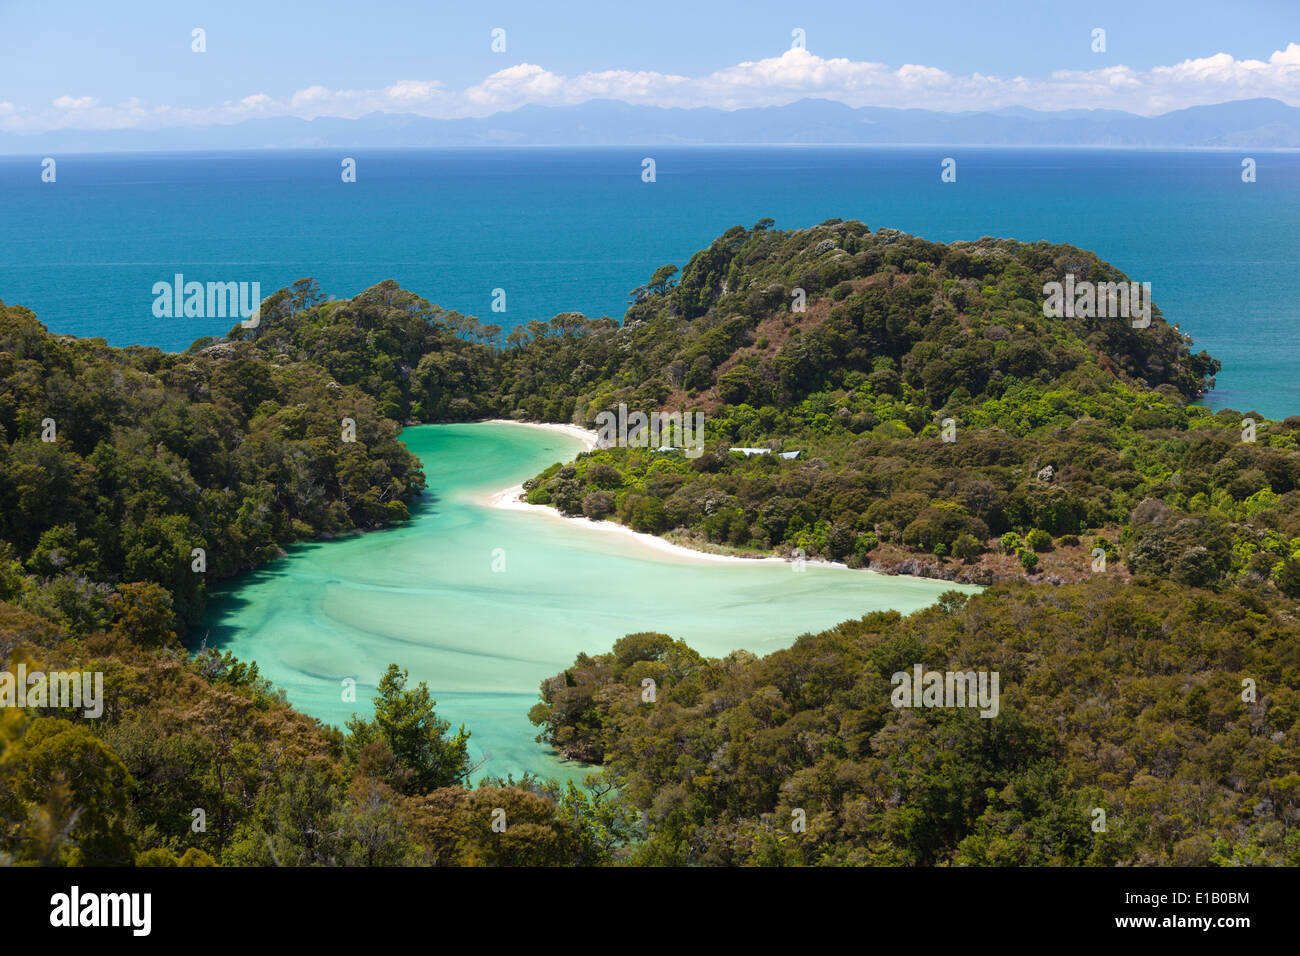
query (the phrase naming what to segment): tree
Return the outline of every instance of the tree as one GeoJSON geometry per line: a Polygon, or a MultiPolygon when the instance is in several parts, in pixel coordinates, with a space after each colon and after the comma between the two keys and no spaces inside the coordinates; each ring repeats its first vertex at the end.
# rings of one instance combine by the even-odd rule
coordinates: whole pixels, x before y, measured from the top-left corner
{"type": "Polygon", "coordinates": [[[113,616],[112,631],[135,644],[142,646],[165,646],[174,642],[177,637],[175,629],[176,619],[172,606],[171,594],[163,587],[152,582],[135,582],[123,584],[108,600],[108,607],[113,616]]]}
{"type": "Polygon", "coordinates": [[[374,720],[367,722],[354,717],[347,725],[351,733],[344,747],[355,764],[361,749],[378,737],[385,742],[400,765],[410,771],[410,777],[404,782],[403,793],[422,794],[435,789],[463,783],[472,770],[468,754],[469,733],[462,724],[454,735],[448,736],[450,722],[438,719],[426,682],[421,682],[414,690],[406,690],[408,672],[393,662],[380,680],[374,700],[374,720]]]}
{"type": "Polygon", "coordinates": [[[33,720],[16,746],[0,755],[0,792],[12,788],[27,812],[16,828],[20,858],[48,866],[57,863],[100,866],[129,864],[134,858],[133,844],[125,828],[127,795],[134,783],[126,767],[109,746],[94,736],[86,726],[55,718],[41,717],[33,720]]]}
{"type": "Polygon", "coordinates": [[[554,801],[548,796],[513,786],[495,788],[479,788],[458,804],[454,818],[455,829],[460,839],[461,863],[475,866],[549,866],[572,865],[578,860],[583,849],[580,818],[560,818],[554,801]]]}
{"type": "Polygon", "coordinates": [[[1276,584],[1283,593],[1292,598],[1300,598],[1300,559],[1291,559],[1284,562],[1276,578],[1276,584]]]}
{"type": "Polygon", "coordinates": [[[100,566],[98,551],[93,540],[78,537],[76,528],[70,525],[60,525],[44,531],[26,564],[33,573],[47,578],[65,572],[74,572],[89,575],[99,574],[100,566]]]}
{"type": "Polygon", "coordinates": [[[646,290],[650,295],[661,294],[674,286],[672,279],[678,272],[678,266],[671,264],[665,264],[656,270],[647,284],[646,290]]]}
{"type": "Polygon", "coordinates": [[[582,498],[582,511],[585,516],[594,520],[602,520],[614,510],[614,497],[605,491],[595,491],[582,498]]]}
{"type": "Polygon", "coordinates": [[[683,384],[686,390],[697,391],[708,387],[712,379],[712,364],[707,355],[700,355],[695,358],[685,376],[683,384]]]}
{"type": "Polygon", "coordinates": [[[722,374],[718,381],[718,396],[724,403],[735,405],[745,403],[757,405],[761,403],[753,400],[762,386],[762,382],[757,372],[748,366],[738,365],[722,374]]]}

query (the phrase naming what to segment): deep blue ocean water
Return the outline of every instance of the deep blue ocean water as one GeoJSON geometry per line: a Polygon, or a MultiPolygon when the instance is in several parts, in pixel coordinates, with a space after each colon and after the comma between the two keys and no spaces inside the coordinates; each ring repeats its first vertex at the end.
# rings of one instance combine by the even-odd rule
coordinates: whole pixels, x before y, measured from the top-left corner
{"type": "Polygon", "coordinates": [[[31,307],[52,331],[180,350],[202,335],[225,333],[235,322],[227,318],[154,318],[152,285],[182,272],[188,281],[260,281],[263,296],[303,276],[315,277],[325,293],[344,298],[389,277],[434,303],[510,327],[566,311],[621,317],[632,289],[667,261],[680,265],[724,230],[772,216],[780,229],[804,227],[838,216],[943,241],[995,236],[1070,243],[1093,250],[1138,281],[1151,281],[1156,305],[1225,365],[1208,403],[1278,417],[1300,413],[1300,154],[1259,151],[1148,151],[1081,149],[853,148],[654,148],[334,151],[143,154],[57,157],[57,183],[40,182],[40,157],[0,157],[0,300],[31,307]],[[940,161],[947,155],[958,159],[957,183],[940,182],[940,161]],[[343,155],[357,159],[357,183],[340,182],[343,155]],[[1240,181],[1244,154],[1258,161],[1257,183],[1240,181]],[[644,156],[656,159],[657,182],[641,182],[644,156]],[[506,313],[490,311],[495,288],[506,290],[506,313]]]}

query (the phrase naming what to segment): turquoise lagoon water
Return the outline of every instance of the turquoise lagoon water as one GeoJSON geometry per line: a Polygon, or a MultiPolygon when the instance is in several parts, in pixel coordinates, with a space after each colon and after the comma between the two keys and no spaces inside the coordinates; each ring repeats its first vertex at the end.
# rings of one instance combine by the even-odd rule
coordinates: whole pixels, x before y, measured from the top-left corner
{"type": "Polygon", "coordinates": [[[409,428],[402,439],[424,463],[430,489],[409,526],[304,546],[214,597],[208,615],[208,641],[252,661],[305,712],[340,726],[354,711],[368,715],[376,681],[391,661],[409,669],[411,681],[427,681],[443,717],[468,726],[475,758],[488,756],[481,774],[533,773],[582,779],[583,765],[563,762],[533,739],[537,731],[526,719],[542,679],[562,671],[580,652],[601,653],[626,633],[651,630],[668,633],[710,656],[742,648],[761,654],[789,645],[797,635],[889,607],[906,613],[929,605],[952,583],[809,565],[801,573],[782,562],[723,562],[665,553],[633,537],[541,513],[490,508],[484,499],[582,450],[571,435],[519,425],[484,423],[409,428]],[[341,680],[357,679],[357,704],[342,702],[341,680]],[[499,548],[504,554],[505,572],[492,570],[499,548]]]}

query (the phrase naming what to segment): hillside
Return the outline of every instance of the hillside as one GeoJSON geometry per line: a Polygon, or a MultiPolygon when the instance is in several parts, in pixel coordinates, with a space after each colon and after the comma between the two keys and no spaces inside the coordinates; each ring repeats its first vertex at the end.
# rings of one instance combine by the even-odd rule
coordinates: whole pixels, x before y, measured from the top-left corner
{"type": "Polygon", "coordinates": [[[145,348],[114,349],[99,341],[50,335],[29,310],[0,303],[0,601],[14,601],[81,636],[125,618],[128,604],[149,603],[148,641],[159,643],[201,621],[208,583],[254,569],[295,541],[383,526],[408,517],[407,504],[425,485],[418,463],[395,438],[399,430],[360,389],[333,381],[316,364],[267,361],[244,348],[224,347],[178,355],[145,348]],[[356,440],[345,440],[346,418],[356,440]]]}
{"type": "Polygon", "coordinates": [[[1297,586],[1300,417],[1270,423],[1257,413],[1211,412],[1190,402],[1211,386],[1218,364],[1154,309],[1145,329],[1117,318],[1044,318],[1041,289],[1068,274],[1097,283],[1129,278],[1074,247],[990,240],[946,246],[855,223],[832,223],[796,233],[733,229],[688,263],[674,286],[668,269],[638,295],[621,328],[530,340],[516,365],[557,380],[549,406],[517,402],[515,414],[553,418],[556,389],[578,423],[592,424],[603,409],[700,410],[706,414],[707,451],[695,459],[647,448],[610,448],[553,468],[526,484],[530,500],[711,548],[802,555],[982,583],[1030,572],[1071,581],[1092,574],[1096,548],[1133,568],[1207,586],[1246,573],[1297,586]],[[799,452],[795,459],[730,452],[736,446],[799,452]],[[791,311],[795,288],[807,295],[806,313],[791,311]],[[1243,416],[1255,423],[1249,440],[1243,440],[1243,416]]]}
{"type": "Polygon", "coordinates": [[[665,634],[628,635],[605,654],[585,656],[541,686],[543,700],[530,714],[545,739],[573,754],[604,762],[632,805],[646,814],[648,838],[635,849],[636,861],[672,865],[891,865],[1179,866],[1300,865],[1300,752],[1297,748],[1300,627],[1294,603],[1272,607],[1257,593],[1241,589],[1220,596],[1147,578],[1128,586],[1099,575],[1084,584],[1055,588],[1003,583],[975,597],[949,591],[935,607],[904,618],[891,611],[850,621],[762,658],[743,652],[707,660],[665,634]],[[891,674],[919,664],[929,669],[992,670],[1000,675],[1000,707],[990,720],[971,709],[891,707],[891,674]],[[656,700],[642,697],[646,679],[656,682],[656,700]],[[800,810],[807,829],[791,826],[800,810]]]}
{"type": "Polygon", "coordinates": [[[1207,586],[1249,574],[1295,589],[1300,417],[1272,423],[1256,412],[1210,411],[1192,402],[1212,386],[1219,364],[1152,306],[1143,328],[1121,318],[1044,317],[1043,288],[1052,281],[1127,282],[1131,278],[1075,246],[990,239],[945,245],[856,222],[830,221],[811,229],[781,232],[766,221],[729,230],[681,268],[666,265],[637,290],[622,324],[570,314],[510,331],[438,308],[387,281],[346,302],[324,302],[308,279],[267,299],[260,329],[231,331],[269,359],[310,362],[374,397],[384,415],[407,421],[450,421],[498,417],[595,425],[604,411],[701,412],[706,416],[706,451],[697,458],[628,446],[601,450],[528,481],[529,500],[710,549],[803,556],[979,583],[1031,574],[1064,582],[1089,576],[1099,547],[1110,562],[1207,586]],[[796,458],[731,453],[734,446],[799,452],[796,458]],[[1163,502],[1168,512],[1149,507],[1133,522],[1134,511],[1148,498],[1163,502]]]}

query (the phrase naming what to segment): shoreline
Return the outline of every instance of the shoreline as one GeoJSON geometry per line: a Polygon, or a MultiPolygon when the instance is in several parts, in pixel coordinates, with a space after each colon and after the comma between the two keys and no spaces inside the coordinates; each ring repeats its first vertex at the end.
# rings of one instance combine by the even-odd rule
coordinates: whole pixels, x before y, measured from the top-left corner
{"type": "MultiPolygon", "coordinates": [[[[618,522],[607,520],[598,521],[582,516],[569,516],[548,505],[531,504],[521,499],[524,486],[520,483],[505,489],[475,498],[478,504],[494,509],[531,512],[599,531],[616,533],[638,540],[644,545],[665,554],[670,554],[680,558],[716,563],[793,563],[777,555],[762,557],[748,557],[712,553],[672,542],[657,535],[637,531],[618,522]]],[[[597,433],[593,430],[570,424],[531,422],[502,419],[490,419],[485,422],[547,429],[564,433],[583,441],[587,452],[597,446],[597,433]]],[[[805,565],[852,570],[843,563],[810,558],[805,560],[805,565]]]]}
{"type": "Polygon", "coordinates": [[[598,433],[594,430],[577,425],[569,424],[522,421],[510,419],[484,419],[481,423],[515,425],[532,428],[544,429],[558,432],[576,438],[584,443],[584,451],[591,451],[597,447],[598,439],[598,433]]]}
{"type": "MultiPolygon", "coordinates": [[[[533,504],[522,500],[523,488],[521,483],[479,499],[480,504],[494,509],[527,512],[545,515],[553,519],[586,527],[593,530],[616,533],[638,540],[644,545],[664,553],[690,559],[718,563],[745,563],[766,562],[789,563],[777,556],[759,557],[752,558],[712,553],[673,543],[653,534],[637,531],[620,523],[606,520],[597,521],[583,516],[569,516],[548,505],[533,504]]],[[[824,564],[834,566],[826,562],[808,560],[806,564],[824,564]]]]}

